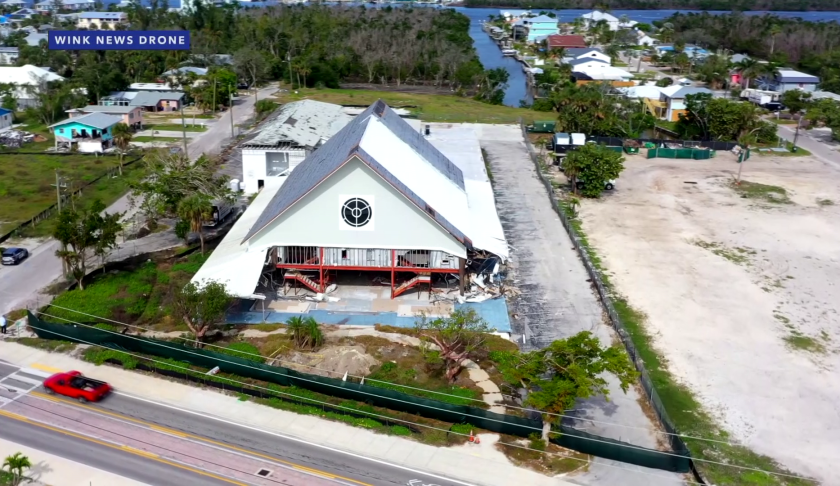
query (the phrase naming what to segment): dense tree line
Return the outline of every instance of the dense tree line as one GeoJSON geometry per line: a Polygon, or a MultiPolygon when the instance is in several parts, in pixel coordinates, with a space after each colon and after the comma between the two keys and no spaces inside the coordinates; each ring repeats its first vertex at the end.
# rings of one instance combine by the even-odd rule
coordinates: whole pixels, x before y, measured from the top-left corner
{"type": "MultiPolygon", "coordinates": [[[[363,7],[282,5],[263,8],[245,8],[232,4],[220,6],[199,2],[185,14],[169,11],[165,0],[152,0],[148,9],[135,0],[127,9],[131,30],[190,30],[191,51],[50,51],[44,41],[40,46],[27,46],[21,33],[3,39],[5,45],[20,46],[19,65],[30,64],[49,67],[78,86],[86,88],[91,103],[113,91],[124,89],[132,82],[156,82],[163,72],[183,66],[213,66],[214,54],[233,54],[233,64],[212,67],[213,72],[221,70],[216,86],[230,84],[230,73],[235,73],[239,81],[252,85],[271,80],[284,80],[298,86],[338,88],[341,81],[373,83],[385,85],[420,84],[467,91],[485,101],[500,103],[506,77],[497,72],[484,70],[472,45],[467,17],[452,10],[397,8],[367,9],[363,7]]],[[[225,103],[227,93],[199,93],[201,103],[225,103]]],[[[31,21],[56,24],[59,20],[45,16],[31,21]]],[[[193,86],[187,75],[175,80],[186,87],[193,86]]]]}
{"type": "Polygon", "coordinates": [[[840,11],[840,0],[464,0],[467,7],[505,7],[539,9],[593,9],[658,10],[662,9],[685,10],[753,11],[840,11]]]}
{"type": "Polygon", "coordinates": [[[726,49],[736,53],[744,53],[756,58],[769,60],[782,65],[790,65],[821,77],[822,89],[840,92],[840,24],[833,22],[808,22],[800,19],[782,18],[773,15],[753,16],[740,14],[716,15],[705,13],[677,14],[657,24],[672,33],[673,39],[677,42],[698,44],[713,49],[726,49]]]}

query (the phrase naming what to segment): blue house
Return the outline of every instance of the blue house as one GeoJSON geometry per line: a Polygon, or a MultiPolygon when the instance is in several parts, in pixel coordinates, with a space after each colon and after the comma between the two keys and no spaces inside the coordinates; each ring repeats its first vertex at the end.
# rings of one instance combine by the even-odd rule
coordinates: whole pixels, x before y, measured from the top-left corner
{"type": "Polygon", "coordinates": [[[516,39],[520,39],[527,35],[527,41],[530,43],[536,42],[550,35],[555,35],[559,32],[557,19],[544,15],[536,17],[523,18],[515,22],[513,26],[516,39]]]}
{"type": "Polygon", "coordinates": [[[102,152],[111,147],[113,143],[113,126],[124,121],[122,117],[98,112],[94,112],[83,116],[75,117],[57,123],[50,126],[55,137],[55,149],[72,149],[75,144],[78,151],[87,153],[102,152]]]}
{"type": "Polygon", "coordinates": [[[10,127],[13,123],[13,114],[11,110],[4,108],[0,108],[0,130],[10,127]]]}

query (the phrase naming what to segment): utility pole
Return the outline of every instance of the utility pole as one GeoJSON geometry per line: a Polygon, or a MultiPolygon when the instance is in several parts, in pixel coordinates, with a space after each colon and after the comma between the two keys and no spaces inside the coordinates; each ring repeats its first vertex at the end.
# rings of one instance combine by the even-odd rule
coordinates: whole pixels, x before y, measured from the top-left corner
{"type": "Polygon", "coordinates": [[[182,131],[183,141],[184,153],[187,158],[189,157],[188,150],[188,146],[186,134],[186,129],[183,106],[183,101],[180,105],[180,110],[182,121],[182,131]]]}
{"type": "Polygon", "coordinates": [[[58,170],[55,170],[56,182],[55,187],[56,185],[57,207],[59,214],[61,211],[61,202],[60,187],[61,187],[59,174],[58,170]]]}
{"type": "Polygon", "coordinates": [[[805,112],[804,111],[799,115],[799,119],[797,120],[797,124],[794,138],[791,150],[792,154],[793,153],[797,152],[797,145],[799,131],[801,126],[801,122],[805,112]]]}
{"type": "Polygon", "coordinates": [[[234,128],[233,109],[233,90],[232,87],[229,93],[230,95],[230,104],[229,113],[231,124],[231,139],[235,138],[234,128]]]}
{"type": "Polygon", "coordinates": [[[213,98],[212,112],[214,116],[217,108],[216,101],[217,80],[214,76],[213,98]]]}

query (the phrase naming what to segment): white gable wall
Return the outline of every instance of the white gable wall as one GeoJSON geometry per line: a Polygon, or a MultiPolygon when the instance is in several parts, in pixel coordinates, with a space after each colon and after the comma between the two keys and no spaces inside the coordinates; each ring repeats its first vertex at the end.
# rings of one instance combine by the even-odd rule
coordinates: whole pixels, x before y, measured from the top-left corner
{"type": "Polygon", "coordinates": [[[246,194],[254,194],[258,192],[259,180],[264,180],[268,177],[266,171],[268,153],[287,153],[289,160],[289,168],[293,169],[303,161],[309,152],[303,149],[280,149],[244,148],[242,151],[243,182],[244,186],[243,191],[246,194]]]}
{"type": "Polygon", "coordinates": [[[354,158],[329,177],[249,241],[249,251],[265,249],[275,246],[306,246],[344,248],[401,249],[422,249],[443,251],[458,257],[466,258],[466,247],[362,162],[354,158]],[[359,197],[368,201],[373,209],[372,221],[360,229],[346,229],[341,220],[341,206],[348,197],[359,197]]]}
{"type": "Polygon", "coordinates": [[[469,235],[471,231],[468,202],[466,192],[429,162],[422,157],[392,132],[377,117],[371,117],[364,135],[359,145],[398,180],[404,184],[465,235],[469,235]]]}

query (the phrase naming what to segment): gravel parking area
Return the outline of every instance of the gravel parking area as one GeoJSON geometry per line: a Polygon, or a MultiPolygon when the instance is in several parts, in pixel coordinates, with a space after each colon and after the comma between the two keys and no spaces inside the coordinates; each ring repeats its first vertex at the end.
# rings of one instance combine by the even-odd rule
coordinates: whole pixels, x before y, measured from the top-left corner
{"type": "Polygon", "coordinates": [[[838,484],[834,462],[840,455],[840,383],[835,372],[840,364],[840,201],[840,174],[836,168],[810,157],[795,158],[753,155],[743,168],[744,183],[739,190],[731,186],[739,166],[731,154],[719,152],[717,158],[705,162],[629,157],[615,191],[599,200],[584,201],[581,211],[583,226],[618,291],[648,317],[647,326],[672,373],[698,395],[706,407],[732,434],[733,438],[757,452],[768,455],[796,473],[811,476],[831,484],[838,484]]]}
{"type": "MultiPolygon", "coordinates": [[[[619,343],[612,328],[606,324],[600,304],[593,291],[586,272],[558,216],[551,207],[544,187],[528,154],[519,126],[469,124],[477,133],[490,165],[497,207],[508,241],[512,248],[513,285],[521,290],[521,296],[509,301],[513,317],[511,321],[515,335],[526,350],[542,348],[554,340],[568,337],[584,330],[592,332],[607,344],[619,343]]],[[[625,395],[615,381],[611,381],[611,401],[591,400],[581,403],[577,415],[601,422],[599,423],[577,421],[574,425],[590,432],[655,449],[662,442],[658,427],[644,412],[638,389],[631,388],[625,395]]],[[[665,485],[683,484],[681,475],[631,466],[616,462],[597,459],[586,472],[564,478],[582,484],[665,485]]]]}

